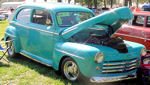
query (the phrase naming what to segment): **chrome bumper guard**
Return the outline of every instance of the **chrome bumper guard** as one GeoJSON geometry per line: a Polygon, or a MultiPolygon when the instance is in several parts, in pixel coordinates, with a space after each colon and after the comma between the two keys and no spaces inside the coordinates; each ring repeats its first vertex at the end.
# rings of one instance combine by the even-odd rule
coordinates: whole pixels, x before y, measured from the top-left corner
{"type": "Polygon", "coordinates": [[[91,82],[98,83],[111,82],[119,81],[124,80],[132,79],[136,78],[136,74],[135,73],[133,74],[121,76],[109,77],[92,77],[90,80],[91,82]]]}

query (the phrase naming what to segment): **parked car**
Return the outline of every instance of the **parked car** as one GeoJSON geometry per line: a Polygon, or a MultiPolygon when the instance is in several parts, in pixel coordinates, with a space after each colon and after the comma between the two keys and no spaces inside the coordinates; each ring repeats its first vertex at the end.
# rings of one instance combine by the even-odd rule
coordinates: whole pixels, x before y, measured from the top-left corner
{"type": "Polygon", "coordinates": [[[146,77],[150,77],[150,12],[142,11],[138,10],[138,11],[133,12],[134,18],[133,20],[129,21],[129,23],[123,25],[114,35],[115,36],[121,37],[122,38],[126,40],[135,42],[140,43],[146,46],[147,52],[149,52],[145,55],[147,56],[142,56],[142,62],[141,66],[143,73],[144,76],[146,77]]]}
{"type": "Polygon", "coordinates": [[[6,19],[5,15],[1,14],[0,15],[0,21],[5,20],[6,19]]]}
{"type": "Polygon", "coordinates": [[[146,4],[142,6],[142,9],[145,11],[150,11],[150,4],[146,4]]]}
{"type": "Polygon", "coordinates": [[[8,17],[8,11],[5,11],[0,9],[0,15],[2,15],[4,19],[7,19],[8,17]]]}
{"type": "Polygon", "coordinates": [[[136,73],[137,69],[140,65],[140,56],[145,54],[145,49],[144,45],[128,41],[124,41],[120,38],[116,37],[109,37],[118,29],[119,29],[122,24],[132,18],[133,16],[129,8],[125,7],[115,9],[108,12],[103,13],[102,15],[96,16],[94,14],[91,10],[80,6],[76,6],[67,4],[57,3],[35,3],[31,4],[26,4],[19,7],[16,11],[12,20],[6,30],[4,39],[7,41],[9,40],[13,40],[13,43],[7,43],[8,46],[11,46],[8,51],[9,57],[16,57],[17,53],[24,55],[32,59],[52,67],[57,70],[60,70],[65,77],[70,81],[74,81],[87,78],[92,82],[109,82],[136,78],[136,73]]]}

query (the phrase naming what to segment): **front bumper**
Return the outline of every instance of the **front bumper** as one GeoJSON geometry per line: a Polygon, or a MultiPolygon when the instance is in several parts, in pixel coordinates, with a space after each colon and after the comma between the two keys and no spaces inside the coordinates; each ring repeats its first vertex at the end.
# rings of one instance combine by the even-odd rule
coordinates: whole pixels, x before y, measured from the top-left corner
{"type": "Polygon", "coordinates": [[[122,80],[135,79],[136,78],[136,74],[135,73],[133,74],[121,76],[109,77],[94,77],[90,78],[90,81],[95,83],[99,83],[110,82],[121,81],[122,80]]]}

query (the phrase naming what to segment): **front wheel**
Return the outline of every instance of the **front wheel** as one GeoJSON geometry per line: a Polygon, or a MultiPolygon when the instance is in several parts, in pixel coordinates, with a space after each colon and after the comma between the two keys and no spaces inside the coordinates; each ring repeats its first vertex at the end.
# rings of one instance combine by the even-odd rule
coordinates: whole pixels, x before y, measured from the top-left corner
{"type": "Polygon", "coordinates": [[[9,37],[6,42],[6,43],[8,50],[7,51],[9,56],[12,57],[16,57],[17,53],[16,55],[15,48],[13,42],[9,37]]]}
{"type": "Polygon", "coordinates": [[[65,58],[62,63],[61,67],[61,71],[64,77],[65,76],[68,80],[72,81],[76,81],[81,79],[81,77],[83,77],[81,74],[79,69],[75,61],[71,58],[65,58]]]}

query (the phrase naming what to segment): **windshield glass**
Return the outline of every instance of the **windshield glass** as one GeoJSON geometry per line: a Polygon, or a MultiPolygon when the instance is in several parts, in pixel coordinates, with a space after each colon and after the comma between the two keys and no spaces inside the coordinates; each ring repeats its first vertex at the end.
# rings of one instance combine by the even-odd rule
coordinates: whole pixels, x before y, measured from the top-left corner
{"type": "Polygon", "coordinates": [[[92,15],[94,14],[87,12],[58,12],[56,15],[57,21],[59,26],[63,27],[67,27],[72,26],[76,24],[80,23],[94,16],[92,15]]]}

